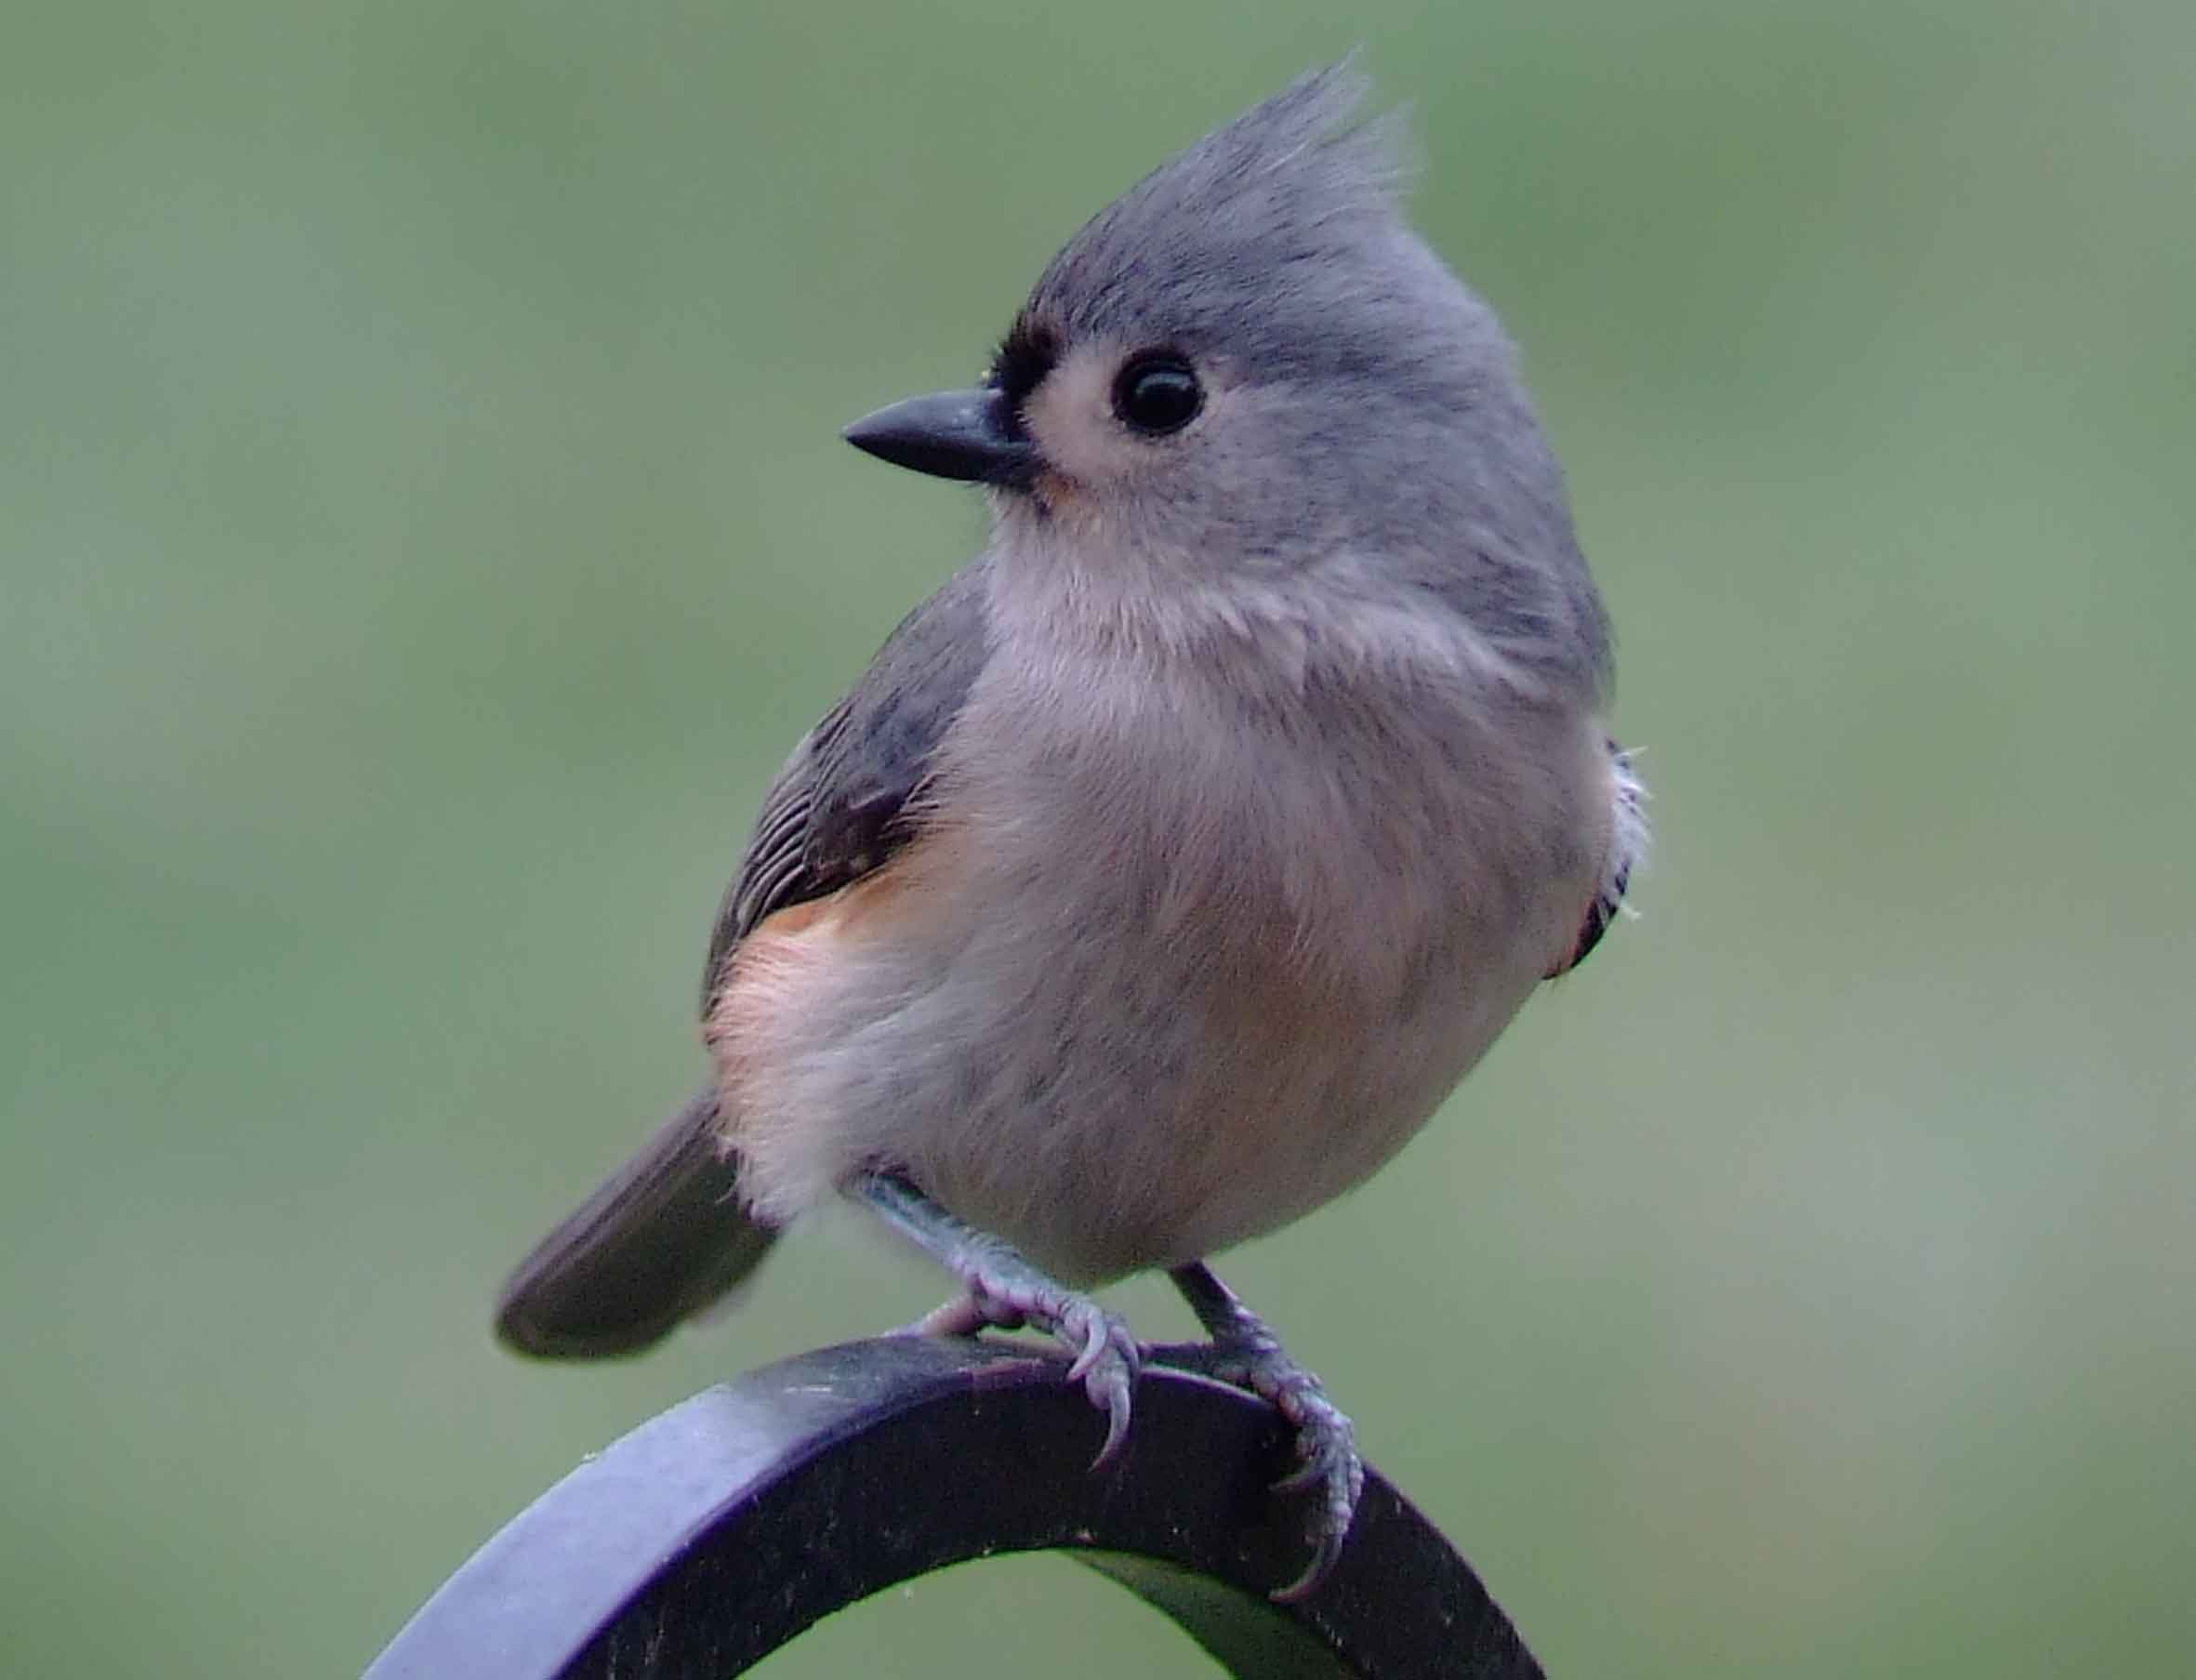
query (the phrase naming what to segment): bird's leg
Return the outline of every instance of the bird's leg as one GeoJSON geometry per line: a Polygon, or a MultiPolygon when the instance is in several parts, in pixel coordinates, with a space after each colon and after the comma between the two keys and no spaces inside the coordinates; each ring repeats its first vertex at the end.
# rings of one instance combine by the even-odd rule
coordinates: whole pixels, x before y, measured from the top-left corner
{"type": "Polygon", "coordinates": [[[1106,1437],[1092,1468],[1108,1463],[1124,1442],[1131,1411],[1131,1388],[1142,1360],[1139,1346],[1124,1320],[1082,1293],[1060,1284],[1002,1240],[967,1225],[901,1176],[871,1172],[854,1182],[854,1194],[956,1276],[965,1287],[966,1295],[937,1309],[911,1329],[927,1333],[969,1334],[986,1327],[1036,1329],[1055,1338],[1072,1356],[1067,1379],[1081,1382],[1091,1400],[1106,1417],[1106,1437]]]}
{"type": "Polygon", "coordinates": [[[1282,1603],[1301,1600],[1316,1590],[1342,1552],[1362,1491],[1365,1472],[1350,1419],[1329,1399],[1318,1379],[1290,1358],[1276,1333],[1229,1290],[1203,1262],[1172,1268],[1168,1274],[1212,1340],[1207,1343],[1173,1344],[1147,1350],[1152,1362],[1197,1372],[1254,1393],[1276,1407],[1295,1432],[1299,1468],[1276,1486],[1281,1493],[1316,1488],[1321,1495],[1312,1521],[1313,1559],[1302,1577],[1271,1595],[1282,1603]]]}

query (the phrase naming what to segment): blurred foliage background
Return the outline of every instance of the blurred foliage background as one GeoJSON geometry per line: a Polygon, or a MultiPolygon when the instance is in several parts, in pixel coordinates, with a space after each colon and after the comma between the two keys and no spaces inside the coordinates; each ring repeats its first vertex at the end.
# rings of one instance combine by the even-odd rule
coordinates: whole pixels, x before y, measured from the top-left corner
{"type": "MultiPolygon", "coordinates": [[[[1356,1413],[1369,1452],[1452,1532],[1556,1674],[2164,1673],[2196,1642],[2196,1243],[2189,627],[2196,617],[2196,14],[2181,0],[2107,5],[1568,1],[1435,6],[820,7],[35,2],[11,8],[0,69],[0,1666],[25,1675],[355,1672],[471,1546],[587,1450],[727,1371],[908,1319],[941,1293],[926,1268],[828,1221],[787,1244],[739,1317],[622,1369],[529,1369],[490,1344],[485,1303],[504,1267],[696,1077],[692,993],[706,921],[769,773],[893,622],[979,538],[974,498],[857,458],[835,430],[876,403],[971,375],[1043,258],[1089,212],[1183,142],[1353,42],[1422,139],[1418,218],[1521,337],[1622,636],[1621,734],[1645,749],[1660,842],[1633,923],[1528,1012],[1398,1171],[1224,1268],[1356,1413]]],[[[970,1568],[852,1611],[773,1661],[776,1675],[1205,1673],[1157,1619],[1058,1558],[970,1568]]],[[[1118,1292],[1153,1335],[1187,1329],[1161,1290],[1118,1292]]]]}

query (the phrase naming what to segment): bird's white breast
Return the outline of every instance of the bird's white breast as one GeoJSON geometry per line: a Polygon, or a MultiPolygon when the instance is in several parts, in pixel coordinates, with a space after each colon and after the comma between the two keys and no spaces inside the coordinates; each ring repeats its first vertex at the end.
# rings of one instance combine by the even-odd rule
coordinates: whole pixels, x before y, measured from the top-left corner
{"type": "Polygon", "coordinates": [[[1073,1281],[1200,1257],[1288,1222],[1362,1180],[1409,1138],[1567,948],[1607,845],[1607,761],[1591,718],[1557,708],[1504,712],[1498,731],[1476,698],[1409,675],[1263,683],[1199,667],[1157,677],[1149,666],[1038,644],[1034,657],[993,662],[946,740],[923,837],[843,912],[819,914],[759,957],[770,985],[748,987],[736,1032],[718,1034],[744,1183],[766,1215],[787,1217],[866,1165],[900,1166],[949,1209],[1073,1281]]]}

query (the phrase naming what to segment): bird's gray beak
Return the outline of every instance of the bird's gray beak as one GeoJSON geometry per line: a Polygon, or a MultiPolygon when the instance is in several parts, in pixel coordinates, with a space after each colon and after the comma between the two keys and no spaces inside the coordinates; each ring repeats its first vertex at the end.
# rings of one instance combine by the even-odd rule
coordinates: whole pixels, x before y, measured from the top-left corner
{"type": "Polygon", "coordinates": [[[999,390],[979,388],[915,397],[880,409],[848,426],[842,436],[856,447],[887,462],[940,478],[1010,487],[1028,485],[1038,463],[1036,448],[1024,432],[1007,397],[999,390]]]}

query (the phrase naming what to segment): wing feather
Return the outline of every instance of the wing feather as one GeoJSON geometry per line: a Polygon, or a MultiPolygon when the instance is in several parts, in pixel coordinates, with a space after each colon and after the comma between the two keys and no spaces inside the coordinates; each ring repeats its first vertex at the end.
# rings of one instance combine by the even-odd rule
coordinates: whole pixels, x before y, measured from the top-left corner
{"type": "Polygon", "coordinates": [[[704,969],[701,1009],[708,1013],[729,959],[743,939],[774,912],[837,892],[881,866],[914,836],[909,803],[927,779],[937,747],[989,656],[990,642],[984,562],[979,560],[958,573],[898,625],[855,686],[800,741],[766,793],[748,845],[717,913],[704,969]]]}
{"type": "Polygon", "coordinates": [[[1634,768],[1631,754],[1612,740],[1607,743],[1613,774],[1614,821],[1609,856],[1601,884],[1587,910],[1568,958],[1549,973],[1548,978],[1574,970],[1596,947],[1621,909],[1633,873],[1646,854],[1647,828],[1643,807],[1647,793],[1634,768]]]}

